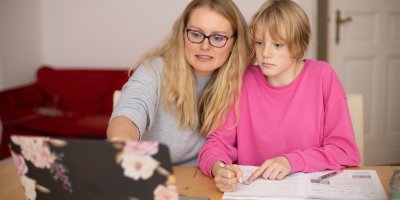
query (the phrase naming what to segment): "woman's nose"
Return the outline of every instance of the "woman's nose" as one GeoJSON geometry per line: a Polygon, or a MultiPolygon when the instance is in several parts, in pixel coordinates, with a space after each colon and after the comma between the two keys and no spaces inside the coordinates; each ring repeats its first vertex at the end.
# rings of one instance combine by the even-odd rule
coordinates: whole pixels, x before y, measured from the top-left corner
{"type": "Polygon", "coordinates": [[[208,50],[209,49],[211,45],[209,41],[209,38],[205,38],[201,44],[199,45],[201,45],[201,49],[206,50],[208,50]]]}

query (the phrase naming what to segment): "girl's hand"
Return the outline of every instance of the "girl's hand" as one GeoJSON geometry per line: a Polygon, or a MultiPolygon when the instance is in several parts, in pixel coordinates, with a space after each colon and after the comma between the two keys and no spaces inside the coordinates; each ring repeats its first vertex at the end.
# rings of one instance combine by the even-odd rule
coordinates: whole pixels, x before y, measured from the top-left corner
{"type": "Polygon", "coordinates": [[[291,166],[289,161],[286,157],[282,156],[281,156],[266,160],[249,178],[249,181],[252,182],[260,176],[265,179],[276,180],[280,180],[287,176],[291,171],[291,166]]]}
{"type": "Polygon", "coordinates": [[[225,165],[224,163],[217,161],[219,162],[214,163],[212,170],[212,175],[213,173],[215,183],[219,190],[223,192],[236,190],[239,181],[241,181],[243,174],[238,165],[225,165]]]}

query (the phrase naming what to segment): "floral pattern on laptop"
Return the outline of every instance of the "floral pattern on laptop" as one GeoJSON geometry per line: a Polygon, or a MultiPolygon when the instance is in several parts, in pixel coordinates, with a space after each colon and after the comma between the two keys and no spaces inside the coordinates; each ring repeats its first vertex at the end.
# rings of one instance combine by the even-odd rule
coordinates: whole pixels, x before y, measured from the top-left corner
{"type": "Polygon", "coordinates": [[[17,167],[18,174],[20,175],[22,185],[24,186],[26,197],[31,200],[36,199],[37,194],[36,190],[43,193],[47,193],[52,192],[45,186],[41,185],[35,180],[27,176],[28,168],[25,162],[30,162],[37,168],[43,169],[47,169],[54,179],[61,182],[61,186],[63,189],[72,193],[72,188],[71,184],[67,175],[68,171],[66,167],[61,163],[63,156],[64,155],[55,153],[50,151],[49,145],[60,147],[65,146],[66,142],[62,140],[54,139],[46,137],[27,137],[11,136],[11,142],[20,147],[20,155],[11,150],[11,154],[15,163],[17,167]]]}
{"type": "MultiPolygon", "coordinates": [[[[151,157],[159,152],[159,146],[158,142],[150,141],[142,142],[134,141],[130,141],[125,143],[125,144],[121,151],[117,154],[116,159],[117,163],[123,168],[124,172],[124,176],[128,177],[136,181],[140,179],[146,180],[152,177],[154,174],[156,172],[163,176],[167,177],[165,185],[160,184],[155,188],[153,193],[154,199],[159,200],[179,200],[177,189],[175,185],[175,179],[173,174],[161,166],[159,161],[151,157]]],[[[130,197],[134,199],[136,198],[130,197]]]]}
{"type": "Polygon", "coordinates": [[[58,139],[50,137],[36,136],[24,136],[12,135],[9,141],[10,150],[22,184],[25,190],[25,195],[28,200],[41,199],[108,199],[112,196],[116,199],[138,199],[175,200],[179,199],[171,164],[168,147],[157,142],[149,141],[110,142],[103,140],[69,139],[58,139]],[[114,187],[110,187],[109,181],[113,181],[114,187]]]}

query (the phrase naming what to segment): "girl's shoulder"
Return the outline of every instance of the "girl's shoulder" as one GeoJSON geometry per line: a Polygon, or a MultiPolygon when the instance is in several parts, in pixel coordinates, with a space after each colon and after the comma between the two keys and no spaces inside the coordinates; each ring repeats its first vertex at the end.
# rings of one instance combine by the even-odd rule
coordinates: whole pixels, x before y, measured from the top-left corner
{"type": "Polygon", "coordinates": [[[263,76],[262,72],[259,66],[260,65],[256,65],[255,64],[251,65],[247,66],[247,67],[246,71],[244,75],[244,79],[251,78],[249,77],[254,77],[263,76]]]}
{"type": "Polygon", "coordinates": [[[318,60],[306,59],[305,62],[305,67],[304,67],[307,72],[308,73],[315,74],[315,73],[319,74],[323,74],[328,75],[333,73],[334,74],[336,73],[332,66],[327,62],[325,61],[318,60]]]}
{"type": "Polygon", "coordinates": [[[332,69],[332,67],[328,62],[319,60],[307,59],[305,61],[305,65],[309,67],[315,68],[319,68],[324,70],[327,69],[332,69]]]}

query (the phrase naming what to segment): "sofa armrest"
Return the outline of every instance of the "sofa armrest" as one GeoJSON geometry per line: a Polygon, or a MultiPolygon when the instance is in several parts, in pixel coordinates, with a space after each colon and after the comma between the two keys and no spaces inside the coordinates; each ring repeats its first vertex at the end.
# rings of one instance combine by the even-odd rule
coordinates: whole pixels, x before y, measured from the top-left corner
{"type": "Polygon", "coordinates": [[[15,88],[8,89],[0,92],[0,116],[2,120],[7,120],[14,119],[19,117],[16,111],[19,109],[25,109],[36,108],[40,106],[43,101],[43,97],[41,93],[37,84],[33,82],[33,84],[23,86],[15,88]]]}

